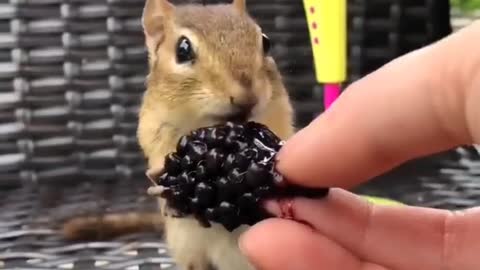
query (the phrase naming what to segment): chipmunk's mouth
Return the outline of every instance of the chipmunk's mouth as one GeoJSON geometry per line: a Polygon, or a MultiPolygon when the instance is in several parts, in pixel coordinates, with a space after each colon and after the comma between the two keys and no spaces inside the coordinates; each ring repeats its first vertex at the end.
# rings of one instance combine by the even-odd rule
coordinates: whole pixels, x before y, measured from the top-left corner
{"type": "Polygon", "coordinates": [[[228,122],[243,123],[247,122],[253,118],[253,114],[252,111],[249,111],[239,110],[237,111],[232,113],[221,115],[215,115],[212,117],[215,122],[222,123],[228,122]]]}
{"type": "Polygon", "coordinates": [[[252,116],[251,113],[239,112],[238,113],[234,113],[226,115],[220,116],[216,116],[215,119],[216,121],[221,122],[231,122],[240,123],[247,122],[251,117],[252,116]]]}
{"type": "Polygon", "coordinates": [[[232,122],[241,124],[250,121],[255,117],[256,113],[256,108],[255,104],[247,104],[245,105],[239,105],[231,106],[228,111],[222,114],[215,114],[211,115],[211,116],[214,121],[219,123],[232,122]]]}

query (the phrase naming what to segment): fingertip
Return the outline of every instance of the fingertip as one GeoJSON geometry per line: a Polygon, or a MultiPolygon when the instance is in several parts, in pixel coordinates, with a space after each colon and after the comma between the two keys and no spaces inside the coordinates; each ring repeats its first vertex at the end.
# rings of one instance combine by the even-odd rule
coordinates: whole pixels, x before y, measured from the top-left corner
{"type": "Polygon", "coordinates": [[[350,252],[319,233],[309,226],[291,220],[273,219],[269,219],[255,225],[242,235],[239,240],[239,245],[242,252],[255,267],[259,269],[269,269],[304,270],[320,266],[326,269],[342,269],[349,270],[358,269],[359,262],[350,252]]]}
{"type": "Polygon", "coordinates": [[[266,238],[268,244],[269,237],[271,230],[272,225],[276,222],[269,219],[256,224],[251,227],[239,237],[238,244],[241,252],[254,264],[258,264],[258,253],[262,252],[262,248],[259,248],[258,243],[264,243],[262,238],[266,238]]]}
{"type": "Polygon", "coordinates": [[[293,256],[289,249],[284,248],[292,245],[298,248],[305,244],[304,248],[309,254],[312,250],[308,241],[312,236],[312,230],[305,231],[305,226],[296,223],[292,221],[273,218],[260,222],[253,226],[242,235],[239,240],[239,246],[241,251],[255,267],[262,269],[277,269],[281,266],[285,269],[305,269],[305,267],[300,266],[297,261],[299,256],[293,256]]]}
{"type": "Polygon", "coordinates": [[[263,205],[264,209],[273,215],[277,217],[281,217],[282,213],[279,203],[275,200],[266,200],[263,205]]]}
{"type": "Polygon", "coordinates": [[[322,144],[322,133],[321,129],[317,128],[319,120],[321,121],[322,116],[317,117],[319,118],[313,120],[309,125],[298,131],[290,138],[286,142],[277,155],[276,168],[289,182],[300,184],[306,186],[310,186],[314,187],[318,186],[318,180],[315,176],[314,169],[312,162],[311,157],[305,154],[314,152],[313,155],[328,155],[328,152],[315,152],[322,144]]]}
{"type": "Polygon", "coordinates": [[[273,218],[274,219],[268,219],[258,223],[251,227],[239,237],[239,246],[241,251],[246,255],[252,254],[252,246],[254,250],[255,248],[254,243],[260,241],[259,239],[266,237],[268,241],[268,236],[271,231],[271,227],[275,225],[277,221],[273,218]]]}

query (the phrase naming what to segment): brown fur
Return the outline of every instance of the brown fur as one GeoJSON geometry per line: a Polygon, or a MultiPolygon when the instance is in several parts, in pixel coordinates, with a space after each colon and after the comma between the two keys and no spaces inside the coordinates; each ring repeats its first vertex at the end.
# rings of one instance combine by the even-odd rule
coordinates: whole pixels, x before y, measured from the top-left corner
{"type": "Polygon", "coordinates": [[[62,233],[65,239],[72,241],[101,240],[108,240],[114,237],[121,236],[132,233],[143,232],[147,232],[157,230],[161,230],[163,222],[163,217],[157,213],[121,213],[119,214],[113,213],[100,216],[95,216],[77,217],[72,219],[65,223],[62,229],[62,233]]]}
{"type": "MultiPolygon", "coordinates": [[[[143,24],[149,56],[150,73],[147,78],[147,86],[140,109],[138,132],[139,143],[148,162],[149,173],[156,173],[162,169],[164,158],[168,153],[175,150],[176,143],[181,136],[194,129],[219,123],[219,118],[233,113],[232,102],[240,104],[255,101],[256,103],[251,120],[263,123],[285,140],[293,134],[293,110],[281,77],[274,61],[270,56],[264,56],[262,48],[261,29],[247,13],[244,0],[236,0],[231,4],[221,4],[208,6],[194,5],[174,6],[165,0],[147,0],[143,16],[143,24]],[[182,34],[191,40],[197,57],[192,65],[178,65],[175,61],[175,44],[182,34]]],[[[206,270],[213,268],[221,270],[249,270],[253,268],[240,253],[237,246],[237,238],[247,227],[241,228],[231,233],[216,224],[210,228],[203,228],[192,218],[174,218],[169,216],[163,200],[159,199],[160,213],[132,216],[112,215],[101,218],[104,222],[99,223],[97,219],[79,219],[72,221],[65,226],[64,232],[69,238],[77,239],[88,231],[97,236],[102,228],[105,234],[118,235],[114,232],[133,232],[136,226],[140,229],[156,229],[162,221],[166,241],[172,255],[180,269],[206,270]]]]}

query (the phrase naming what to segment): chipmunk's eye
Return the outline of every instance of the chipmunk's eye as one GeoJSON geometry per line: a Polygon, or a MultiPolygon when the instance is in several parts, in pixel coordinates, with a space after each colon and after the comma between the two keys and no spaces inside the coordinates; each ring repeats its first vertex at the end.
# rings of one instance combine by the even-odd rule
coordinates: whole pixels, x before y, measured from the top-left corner
{"type": "Polygon", "coordinates": [[[262,40],[263,50],[265,54],[268,54],[270,50],[271,46],[271,44],[270,40],[266,34],[262,34],[262,40]]]}
{"type": "Polygon", "coordinates": [[[187,37],[183,36],[181,37],[180,37],[177,43],[176,50],[176,58],[178,63],[181,63],[190,62],[194,60],[195,56],[192,45],[190,41],[187,37]]]}

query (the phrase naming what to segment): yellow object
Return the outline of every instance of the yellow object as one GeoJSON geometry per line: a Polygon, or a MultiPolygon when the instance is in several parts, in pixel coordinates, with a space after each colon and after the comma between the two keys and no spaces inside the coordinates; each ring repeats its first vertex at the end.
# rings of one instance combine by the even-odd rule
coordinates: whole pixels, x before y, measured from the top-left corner
{"type": "Polygon", "coordinates": [[[304,0],[304,6],[310,34],[317,80],[320,83],[339,83],[345,81],[346,77],[347,47],[347,0],[304,0]]]}
{"type": "Polygon", "coordinates": [[[371,196],[367,196],[363,195],[360,197],[362,197],[367,200],[374,204],[380,205],[391,206],[396,206],[405,205],[402,203],[389,199],[377,197],[371,196]]]}

